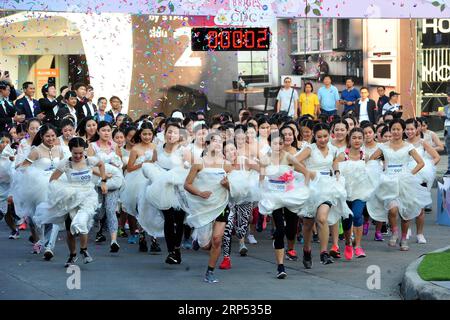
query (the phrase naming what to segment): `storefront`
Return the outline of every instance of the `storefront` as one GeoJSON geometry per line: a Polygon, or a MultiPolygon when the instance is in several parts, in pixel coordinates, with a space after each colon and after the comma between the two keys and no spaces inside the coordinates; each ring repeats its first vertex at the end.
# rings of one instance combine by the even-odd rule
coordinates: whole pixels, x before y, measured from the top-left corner
{"type": "Polygon", "coordinates": [[[417,85],[417,113],[424,115],[432,115],[437,111],[443,108],[447,103],[447,94],[450,90],[450,19],[418,19],[417,22],[417,85]]]}

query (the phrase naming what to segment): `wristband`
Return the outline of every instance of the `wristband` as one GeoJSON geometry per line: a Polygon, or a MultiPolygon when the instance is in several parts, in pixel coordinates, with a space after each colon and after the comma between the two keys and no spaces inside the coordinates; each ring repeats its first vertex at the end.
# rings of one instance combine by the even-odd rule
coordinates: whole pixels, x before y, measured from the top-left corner
{"type": "Polygon", "coordinates": [[[102,183],[106,183],[107,181],[107,179],[102,179],[101,181],[102,183]]]}
{"type": "Polygon", "coordinates": [[[338,173],[340,174],[340,170],[335,170],[334,173],[335,176],[337,172],[338,173]]]}

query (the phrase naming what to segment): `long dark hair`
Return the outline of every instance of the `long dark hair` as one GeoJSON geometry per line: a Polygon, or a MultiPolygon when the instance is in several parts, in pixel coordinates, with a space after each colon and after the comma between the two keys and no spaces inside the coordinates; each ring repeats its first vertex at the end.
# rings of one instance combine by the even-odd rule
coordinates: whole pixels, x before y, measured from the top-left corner
{"type": "Polygon", "coordinates": [[[100,129],[104,127],[109,126],[111,129],[112,131],[112,126],[109,122],[105,121],[100,121],[97,126],[97,131],[93,137],[91,138],[90,142],[96,142],[100,140],[99,131],[100,129]]]}
{"type": "Polygon", "coordinates": [[[94,117],[92,116],[87,116],[79,123],[76,129],[76,134],[77,132],[79,136],[86,136],[86,126],[89,120],[95,121],[94,117]]]}
{"type": "Polygon", "coordinates": [[[358,127],[354,127],[350,132],[348,135],[347,142],[347,147],[350,147],[350,142],[352,134],[356,133],[357,132],[361,133],[363,137],[363,141],[364,139],[364,132],[362,128],[358,127]]]}
{"type": "Polygon", "coordinates": [[[316,143],[316,141],[315,137],[317,133],[318,132],[322,130],[326,130],[330,135],[330,127],[325,123],[318,123],[314,126],[313,131],[312,143],[316,143]]]}
{"type": "Polygon", "coordinates": [[[83,138],[79,137],[74,137],[69,141],[68,146],[70,151],[72,151],[73,148],[81,147],[84,149],[86,149],[88,146],[86,142],[83,138]]]}
{"type": "Polygon", "coordinates": [[[34,138],[32,144],[32,146],[39,146],[42,142],[43,144],[43,137],[48,131],[53,130],[56,136],[57,134],[57,130],[53,125],[49,124],[46,124],[40,127],[39,131],[34,138]]]}
{"type": "Polygon", "coordinates": [[[135,144],[140,143],[142,142],[141,135],[144,129],[150,129],[154,138],[155,134],[153,126],[151,122],[146,121],[144,122],[143,122],[137,130],[132,139],[132,140],[135,144]]]}
{"type": "Polygon", "coordinates": [[[288,129],[292,131],[293,137],[293,143],[292,141],[291,146],[298,150],[298,146],[297,137],[295,135],[295,130],[290,126],[286,124],[279,130],[280,135],[283,139],[283,141],[285,140],[285,136],[282,132],[283,130],[288,129]]]}

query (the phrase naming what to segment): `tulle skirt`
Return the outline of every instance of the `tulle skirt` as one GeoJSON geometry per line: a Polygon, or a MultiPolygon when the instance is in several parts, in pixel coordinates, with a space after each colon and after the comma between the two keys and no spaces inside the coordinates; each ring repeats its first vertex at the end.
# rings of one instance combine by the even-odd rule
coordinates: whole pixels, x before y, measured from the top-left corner
{"type": "Polygon", "coordinates": [[[142,169],[137,170],[133,171],[126,174],[125,177],[123,186],[120,192],[120,197],[123,209],[129,214],[134,216],[138,216],[137,206],[139,194],[144,188],[147,185],[148,181],[143,174],[142,169]]]}
{"type": "MultiPolygon", "coordinates": [[[[417,217],[420,213],[422,208],[432,203],[431,195],[426,187],[421,186],[422,180],[418,176],[406,171],[394,175],[386,174],[386,173],[378,175],[378,183],[373,196],[367,202],[367,209],[369,214],[374,220],[382,222],[387,222],[388,218],[388,211],[396,206],[399,210],[400,216],[405,220],[411,220],[417,217]]],[[[375,166],[370,160],[368,165],[375,166]]]]}
{"type": "MultiPolygon", "coordinates": [[[[124,178],[123,174],[122,169],[108,163],[106,164],[105,165],[105,169],[106,173],[112,174],[111,178],[107,180],[106,184],[109,191],[112,191],[120,189],[124,183],[124,178]]],[[[100,188],[101,184],[101,178],[95,175],[94,174],[93,178],[95,185],[99,186],[100,188]]]]}
{"type": "Polygon", "coordinates": [[[9,161],[9,159],[0,159],[0,210],[5,214],[7,210],[7,200],[10,194],[11,184],[12,182],[14,169],[13,168],[13,162],[9,161]]]}
{"type": "Polygon", "coordinates": [[[305,206],[306,203],[310,197],[310,189],[296,174],[296,178],[291,182],[284,182],[271,180],[266,177],[262,187],[261,195],[261,199],[258,204],[258,208],[261,215],[269,215],[275,210],[286,207],[290,211],[300,215],[305,206]]]}
{"type": "Polygon", "coordinates": [[[234,204],[238,204],[246,202],[258,202],[261,196],[260,192],[259,181],[259,173],[255,171],[238,170],[234,170],[227,175],[230,187],[230,194],[231,200],[234,204]]]}
{"type": "Polygon", "coordinates": [[[347,194],[347,200],[349,201],[360,200],[365,202],[373,195],[376,185],[374,181],[371,178],[372,175],[369,172],[370,169],[367,167],[364,161],[345,161],[339,163],[339,169],[341,174],[345,179],[345,186],[347,194]]]}
{"type": "Polygon", "coordinates": [[[33,220],[37,225],[48,224],[55,224],[62,225],[69,214],[72,221],[70,229],[72,234],[88,234],[94,222],[94,217],[99,206],[98,196],[92,183],[83,185],[71,183],[64,181],[57,180],[50,183],[49,188],[49,193],[50,197],[44,202],[38,205],[33,220]]]}
{"type": "Polygon", "coordinates": [[[30,166],[24,169],[26,170],[21,169],[16,171],[11,188],[11,194],[12,194],[16,211],[16,215],[22,218],[27,216],[29,217],[33,217],[37,206],[42,202],[46,201],[50,177],[52,173],[51,171],[44,171],[30,166]]]}
{"type": "Polygon", "coordinates": [[[342,175],[338,181],[335,176],[325,175],[317,171],[315,178],[311,181],[309,185],[311,193],[305,207],[302,211],[300,215],[309,218],[315,218],[319,206],[325,203],[331,204],[331,208],[328,215],[328,225],[334,225],[342,218],[348,218],[352,213],[346,202],[347,198],[347,194],[345,186],[345,179],[342,175]]]}
{"type": "Polygon", "coordinates": [[[183,204],[185,192],[183,186],[189,172],[190,171],[181,167],[177,167],[167,171],[156,164],[150,163],[144,163],[142,168],[144,176],[148,178],[152,183],[145,189],[145,196],[150,204],[159,210],[166,210],[173,208],[179,210],[186,206],[183,204]]]}

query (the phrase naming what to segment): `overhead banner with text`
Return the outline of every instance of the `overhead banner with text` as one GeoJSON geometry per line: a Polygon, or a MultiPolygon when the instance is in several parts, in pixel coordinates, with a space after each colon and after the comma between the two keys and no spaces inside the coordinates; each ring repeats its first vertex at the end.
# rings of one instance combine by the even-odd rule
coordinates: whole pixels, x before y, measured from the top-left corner
{"type": "Polygon", "coordinates": [[[45,1],[39,0],[35,1],[25,0],[0,0],[0,9],[7,10],[38,11],[72,12],[92,14],[106,12],[140,14],[196,16],[213,16],[217,25],[243,25],[254,26],[267,25],[269,20],[275,17],[326,17],[359,18],[442,18],[450,16],[450,0],[417,0],[413,1],[373,0],[249,0],[119,0],[112,1],[98,0],[83,1],[79,0],[57,0],[45,1]]]}

